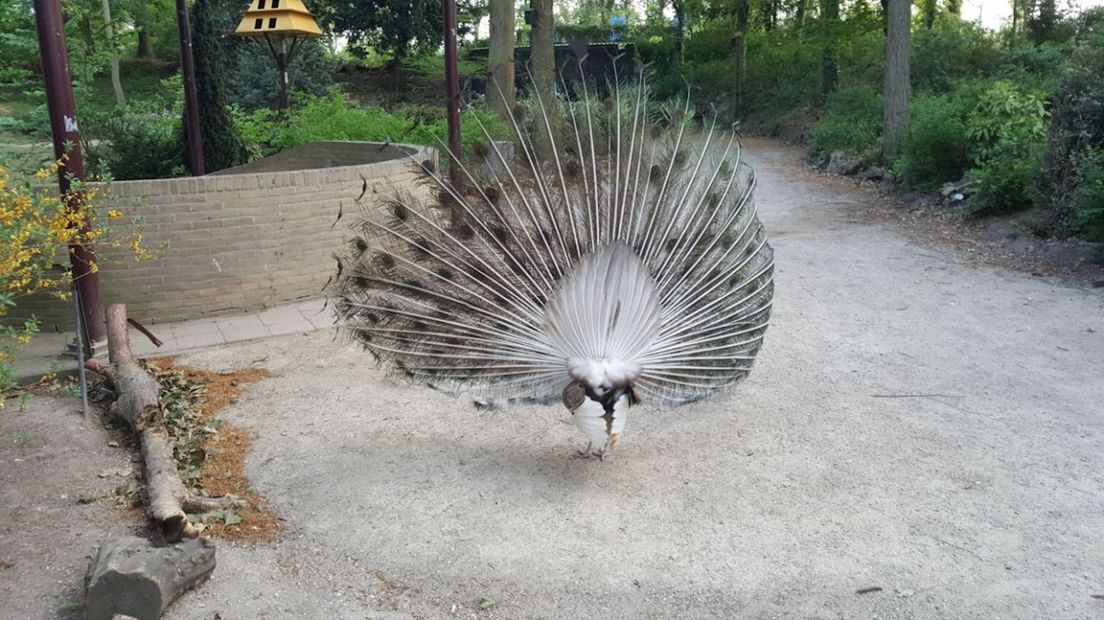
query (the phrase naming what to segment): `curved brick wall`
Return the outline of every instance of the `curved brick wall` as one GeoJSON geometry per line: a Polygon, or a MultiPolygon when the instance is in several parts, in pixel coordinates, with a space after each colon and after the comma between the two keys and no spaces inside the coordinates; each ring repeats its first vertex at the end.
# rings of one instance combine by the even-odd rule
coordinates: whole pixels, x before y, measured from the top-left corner
{"type": "MultiPolygon", "coordinates": [[[[166,242],[167,247],[156,260],[100,265],[103,303],[126,302],[130,317],[154,323],[236,311],[254,310],[288,301],[318,295],[335,268],[334,256],[347,236],[344,220],[334,225],[340,209],[349,214],[367,182],[366,200],[387,190],[426,191],[418,185],[410,153],[418,160],[435,157],[433,150],[422,147],[358,142],[324,142],[305,145],[249,164],[202,177],[113,182],[107,203],[128,215],[141,214],[145,239],[150,248],[166,242]]],[[[56,325],[68,330],[71,322],[70,307],[52,300],[37,300],[18,309],[42,318],[47,329],[56,325]]]]}

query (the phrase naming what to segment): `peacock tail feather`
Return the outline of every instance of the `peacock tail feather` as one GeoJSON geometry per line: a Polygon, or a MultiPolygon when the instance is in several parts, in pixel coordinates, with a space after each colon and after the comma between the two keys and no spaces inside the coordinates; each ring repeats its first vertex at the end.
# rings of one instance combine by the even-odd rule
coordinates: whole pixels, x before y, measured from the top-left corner
{"type": "Polygon", "coordinates": [[[768,325],[773,292],[772,253],[753,203],[754,173],[741,159],[737,136],[710,120],[697,127],[687,100],[675,106],[652,102],[642,82],[618,84],[601,100],[586,83],[549,101],[537,97],[511,115],[512,142],[485,141],[472,150],[473,163],[458,166],[463,183],[452,185],[431,161],[415,162],[426,182],[424,190],[363,206],[348,247],[340,256],[336,305],[340,324],[391,370],[417,382],[492,406],[516,402],[556,402],[567,383],[630,385],[644,401],[669,404],[693,401],[748,375],[768,325]]]}

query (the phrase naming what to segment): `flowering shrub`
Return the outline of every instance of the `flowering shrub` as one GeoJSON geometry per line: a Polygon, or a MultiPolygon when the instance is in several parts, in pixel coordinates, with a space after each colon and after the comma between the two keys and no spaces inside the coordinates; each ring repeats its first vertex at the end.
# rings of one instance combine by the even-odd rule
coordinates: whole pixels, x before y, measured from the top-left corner
{"type": "MultiPolygon", "coordinates": [[[[13,178],[11,171],[0,165],[0,409],[15,384],[12,361],[19,350],[38,330],[38,322],[34,318],[17,323],[5,319],[21,298],[35,293],[52,295],[61,301],[69,300],[72,277],[69,262],[62,259],[66,247],[99,243],[103,247],[125,249],[138,260],[150,258],[152,254],[143,245],[139,222],[132,223],[124,231],[117,233],[96,218],[96,206],[105,191],[99,187],[82,187],[75,183],[72,193],[64,197],[33,187],[32,183],[47,183],[55,179],[62,161],[49,167],[39,170],[32,178],[13,178]]],[[[123,219],[120,211],[111,208],[105,214],[107,222],[123,219]]],[[[94,263],[90,269],[94,274],[98,268],[94,263]]]]}

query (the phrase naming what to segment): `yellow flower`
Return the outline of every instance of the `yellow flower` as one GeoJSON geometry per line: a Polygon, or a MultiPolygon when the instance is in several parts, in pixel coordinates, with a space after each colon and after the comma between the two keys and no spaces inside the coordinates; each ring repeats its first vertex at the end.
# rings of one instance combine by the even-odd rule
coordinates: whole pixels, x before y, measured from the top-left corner
{"type": "Polygon", "coordinates": [[[109,219],[120,219],[123,215],[120,211],[115,209],[107,210],[107,215],[109,219]]]}

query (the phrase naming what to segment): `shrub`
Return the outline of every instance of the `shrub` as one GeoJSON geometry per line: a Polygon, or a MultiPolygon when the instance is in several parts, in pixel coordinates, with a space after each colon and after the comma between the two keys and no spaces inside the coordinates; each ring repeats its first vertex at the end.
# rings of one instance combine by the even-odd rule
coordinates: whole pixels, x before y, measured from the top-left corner
{"type": "Polygon", "coordinates": [[[965,135],[975,143],[976,174],[979,180],[978,193],[973,206],[978,214],[1008,213],[1032,206],[1041,201],[1037,186],[1041,163],[1042,141],[1046,134],[1046,120],[1048,115],[1043,104],[1044,96],[1040,93],[1025,93],[1009,82],[997,81],[985,90],[978,103],[968,116],[965,135]]]}
{"type": "Polygon", "coordinates": [[[938,93],[952,91],[961,80],[986,75],[992,72],[1000,57],[999,41],[980,27],[956,18],[945,16],[939,20],[933,29],[916,29],[914,36],[911,77],[913,88],[919,92],[928,91],[938,93]]]}
{"type": "MultiPolygon", "coordinates": [[[[247,110],[262,108],[275,108],[278,104],[280,90],[275,62],[263,41],[255,41],[248,45],[239,45],[234,48],[235,61],[232,69],[233,87],[228,90],[228,100],[247,110]]],[[[305,43],[295,56],[288,70],[290,86],[293,90],[322,96],[334,85],[333,76],[337,69],[337,62],[329,56],[321,40],[312,40],[305,43]]]]}
{"type": "Polygon", "coordinates": [[[139,106],[132,106],[125,109],[119,109],[102,118],[95,118],[86,123],[88,136],[96,139],[86,143],[89,168],[97,177],[121,180],[167,178],[184,175],[184,155],[182,147],[180,115],[171,110],[153,110],[139,106]]]}
{"type": "MultiPolygon", "coordinates": [[[[438,147],[447,140],[447,122],[442,112],[435,118],[424,106],[408,107],[404,115],[402,107],[394,113],[373,107],[350,107],[344,96],[338,91],[332,91],[329,96],[320,98],[302,98],[303,106],[291,112],[285,123],[274,128],[270,145],[278,151],[305,143],[326,140],[351,140],[404,142],[438,147]]],[[[510,138],[510,132],[494,115],[487,112],[471,110],[463,113],[461,119],[461,137],[464,148],[469,149],[485,138],[476,120],[482,122],[496,139],[510,138]]]]}
{"type": "Polygon", "coordinates": [[[1078,230],[1091,240],[1104,242],[1104,151],[1096,152],[1094,157],[1088,158],[1078,171],[1078,183],[1076,188],[1073,192],[1071,201],[1078,230]]]}
{"type": "Polygon", "coordinates": [[[1086,209],[1090,210],[1092,190],[1085,190],[1075,199],[1085,179],[1096,178],[1092,171],[1098,168],[1100,155],[1104,150],[1104,27],[1097,32],[1086,31],[1084,43],[1077,47],[1062,72],[1059,85],[1056,90],[1044,156],[1044,170],[1042,188],[1054,209],[1059,224],[1069,229],[1084,228],[1086,220],[1080,214],[1086,209]]]}
{"type": "Polygon", "coordinates": [[[972,165],[970,142],[964,138],[966,120],[959,115],[948,97],[943,95],[917,97],[912,103],[911,130],[897,165],[901,180],[911,186],[926,190],[935,187],[944,182],[957,180],[972,165]]]}
{"type": "MultiPolygon", "coordinates": [[[[38,331],[38,323],[33,319],[15,322],[3,320],[24,296],[39,293],[50,293],[63,300],[68,298],[72,276],[68,264],[55,270],[54,260],[60,255],[64,256],[66,245],[98,242],[101,247],[128,247],[137,260],[148,257],[148,252],[142,245],[140,225],[136,223],[117,234],[96,220],[95,215],[99,192],[95,189],[83,188],[74,182],[73,191],[63,199],[34,187],[35,183],[47,183],[54,179],[60,167],[56,162],[52,167],[37,171],[33,178],[13,178],[9,171],[0,166],[0,410],[5,406],[5,400],[16,386],[11,362],[18,351],[38,331]]],[[[118,219],[123,214],[109,209],[106,220],[118,219]]]]}
{"type": "Polygon", "coordinates": [[[840,89],[830,95],[825,105],[823,116],[812,127],[811,132],[814,139],[814,151],[823,156],[837,150],[845,150],[860,154],[876,144],[880,135],[884,100],[882,95],[869,86],[860,85],[840,89]]]}
{"type": "Polygon", "coordinates": [[[896,167],[902,180],[907,184],[922,189],[931,189],[944,182],[959,180],[975,161],[976,151],[974,142],[967,138],[967,118],[978,103],[985,86],[968,81],[949,94],[939,95],[919,95],[913,99],[910,133],[896,167]]]}

